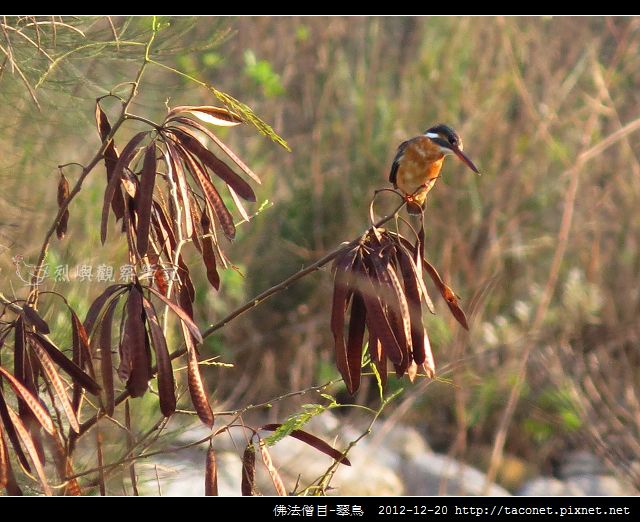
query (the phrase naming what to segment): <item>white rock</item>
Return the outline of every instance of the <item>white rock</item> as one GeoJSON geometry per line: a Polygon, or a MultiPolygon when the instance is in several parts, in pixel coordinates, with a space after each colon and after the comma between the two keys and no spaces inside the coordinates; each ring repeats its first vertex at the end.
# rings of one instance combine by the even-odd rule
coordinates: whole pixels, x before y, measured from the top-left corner
{"type": "Polygon", "coordinates": [[[600,459],[596,456],[584,450],[570,451],[565,457],[559,472],[560,478],[565,480],[572,477],[584,475],[607,475],[608,473],[600,459]]]}
{"type": "Polygon", "coordinates": [[[636,494],[633,490],[612,476],[598,475],[591,476],[585,475],[570,478],[564,482],[555,478],[537,478],[527,482],[523,486],[517,493],[517,495],[524,496],[627,496],[636,494]]]}
{"type": "Polygon", "coordinates": [[[575,485],[569,485],[558,479],[550,477],[538,477],[527,482],[519,489],[516,495],[521,496],[582,496],[583,494],[581,489],[575,485]]]}
{"type": "Polygon", "coordinates": [[[630,488],[626,486],[619,480],[612,476],[599,475],[593,476],[582,475],[584,476],[573,477],[566,481],[567,487],[571,489],[575,488],[580,490],[582,496],[618,496],[633,495],[638,494],[630,488]]]}
{"type": "MultiPolygon", "coordinates": [[[[145,483],[144,495],[156,495],[160,494],[155,480],[156,466],[160,480],[162,496],[172,496],[179,497],[204,495],[204,482],[206,453],[203,449],[197,447],[172,454],[164,455],[145,465],[140,474],[145,483]]],[[[220,496],[241,496],[241,485],[242,463],[241,458],[234,453],[222,452],[216,455],[218,474],[218,490],[220,496]]]]}
{"type": "MultiPolygon", "coordinates": [[[[385,465],[379,452],[371,452],[364,441],[362,441],[350,451],[349,456],[352,466],[340,465],[331,481],[332,493],[340,495],[401,495],[404,491],[402,483],[397,473],[390,467],[385,465]]],[[[286,437],[269,450],[273,461],[285,481],[286,488],[291,491],[299,477],[299,483],[306,486],[316,481],[323,476],[334,460],[310,446],[290,437],[286,437]]],[[[334,439],[324,440],[338,449],[343,449],[347,446],[347,442],[339,442],[334,439]]]]}
{"type": "MultiPolygon", "coordinates": [[[[483,495],[486,475],[477,469],[459,462],[447,456],[433,453],[420,455],[406,462],[403,466],[402,478],[405,485],[407,495],[431,496],[438,495],[483,495]]],[[[510,496],[509,492],[500,486],[492,484],[486,494],[493,496],[510,496]]]]}
{"type": "Polygon", "coordinates": [[[381,449],[394,454],[402,459],[411,459],[420,455],[432,452],[424,438],[417,429],[409,426],[401,425],[394,425],[389,428],[383,424],[378,431],[375,426],[371,438],[366,439],[370,446],[376,450],[381,449]]]}

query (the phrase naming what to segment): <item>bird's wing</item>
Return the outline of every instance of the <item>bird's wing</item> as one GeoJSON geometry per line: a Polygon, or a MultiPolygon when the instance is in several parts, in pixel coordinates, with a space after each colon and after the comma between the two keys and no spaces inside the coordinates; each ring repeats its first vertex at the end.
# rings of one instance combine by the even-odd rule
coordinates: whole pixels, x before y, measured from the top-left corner
{"type": "Polygon", "coordinates": [[[389,181],[396,187],[397,173],[399,167],[400,161],[409,142],[408,140],[401,143],[398,148],[397,152],[392,164],[391,170],[389,176],[389,181]]]}

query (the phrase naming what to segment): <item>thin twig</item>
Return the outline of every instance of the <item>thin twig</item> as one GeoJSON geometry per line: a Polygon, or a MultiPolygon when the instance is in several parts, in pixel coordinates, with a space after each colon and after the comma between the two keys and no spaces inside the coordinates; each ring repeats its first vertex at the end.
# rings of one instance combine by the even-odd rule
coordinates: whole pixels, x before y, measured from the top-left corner
{"type": "MultiPolygon", "coordinates": [[[[288,288],[291,284],[311,273],[321,268],[333,260],[345,251],[350,249],[357,245],[361,240],[362,235],[348,243],[344,243],[306,268],[301,270],[274,286],[263,292],[247,303],[234,311],[218,322],[206,329],[203,333],[204,339],[223,327],[231,321],[249,310],[257,306],[273,295],[288,288]]],[[[407,201],[403,201],[392,213],[376,222],[369,230],[373,228],[378,228],[393,218],[405,205],[407,201]]]]}
{"type": "Polygon", "coordinates": [[[62,204],[45,237],[37,260],[35,274],[31,282],[29,301],[35,308],[37,303],[37,276],[42,268],[52,237],[58,225],[60,220],[71,202],[80,191],[86,178],[100,161],[102,160],[106,149],[116,133],[127,118],[127,112],[138,92],[138,88],[146,68],[149,62],[149,51],[155,37],[157,29],[154,24],[153,32],[145,48],[145,57],[143,62],[139,69],[132,86],[131,92],[122,107],[120,115],[112,127],[110,132],[104,139],[100,148],[93,158],[82,171],[77,181],[66,200],[62,204]]]}
{"type": "MultiPolygon", "coordinates": [[[[320,492],[323,493],[329,488],[330,483],[343,459],[346,458],[351,449],[357,445],[360,441],[370,435],[374,425],[387,405],[399,395],[401,394],[403,390],[399,389],[383,401],[378,409],[374,412],[371,420],[364,431],[357,437],[348,444],[347,448],[343,451],[341,460],[335,460],[329,467],[320,479],[316,481],[318,485],[317,487],[320,492]]],[[[357,405],[346,405],[352,407],[357,405]]]]}
{"type": "MultiPolygon", "coordinates": [[[[321,268],[332,261],[343,252],[357,245],[361,240],[362,235],[357,238],[349,242],[343,243],[332,251],[307,267],[297,272],[276,285],[263,292],[229,314],[223,319],[206,329],[202,334],[203,339],[208,337],[247,311],[261,304],[270,297],[279,292],[286,289],[292,284],[309,274],[321,268]]],[[[96,415],[90,418],[81,425],[79,435],[83,434],[91,428],[105,414],[104,410],[100,410],[96,415]]],[[[392,219],[405,205],[407,201],[403,201],[388,215],[376,222],[374,227],[380,227],[392,219]]],[[[183,355],[187,352],[186,347],[183,346],[170,354],[171,361],[183,355]]],[[[130,396],[126,389],[115,400],[115,406],[120,404],[130,396]]],[[[157,366],[151,369],[154,376],[157,371],[157,366]]]]}

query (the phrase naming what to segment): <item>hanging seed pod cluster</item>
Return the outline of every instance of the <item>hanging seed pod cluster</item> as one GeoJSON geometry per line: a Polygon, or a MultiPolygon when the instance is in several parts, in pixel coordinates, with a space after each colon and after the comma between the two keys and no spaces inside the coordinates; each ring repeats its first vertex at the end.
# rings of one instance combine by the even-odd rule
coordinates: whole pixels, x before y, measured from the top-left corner
{"type": "Polygon", "coordinates": [[[424,234],[422,229],[413,244],[401,235],[373,227],[356,245],[343,251],[336,259],[334,265],[334,289],[331,322],[331,328],[335,342],[336,363],[350,394],[356,393],[360,385],[363,349],[366,331],[369,356],[384,385],[387,379],[389,360],[399,378],[406,373],[413,380],[421,367],[428,378],[434,376],[435,366],[428,335],[423,320],[423,306],[434,314],[434,308],[423,279],[423,271],[427,271],[458,321],[468,330],[467,321],[454,293],[442,280],[437,272],[423,257],[424,234]]]}
{"type": "MultiPolygon", "coordinates": [[[[220,280],[217,268],[219,263],[226,267],[227,261],[218,239],[218,230],[228,239],[234,239],[236,232],[233,218],[213,180],[212,175],[226,187],[240,214],[245,220],[249,219],[241,200],[255,202],[256,198],[253,188],[228,163],[257,183],[259,179],[214,133],[192,116],[211,124],[225,127],[239,125],[243,120],[226,109],[207,106],[181,106],[170,110],[162,125],[154,131],[142,131],[129,140],[120,154],[110,141],[104,155],[108,183],[104,194],[101,227],[101,239],[103,243],[107,240],[110,208],[117,220],[123,219],[123,230],[127,235],[131,259],[140,261],[147,256],[173,263],[179,239],[191,241],[199,251],[206,266],[208,280],[214,288],[219,289],[220,280]],[[207,138],[220,152],[215,153],[201,142],[207,138]]],[[[178,269],[191,302],[194,298],[194,291],[184,259],[178,254],[178,269]]],[[[111,129],[106,115],[98,102],[96,111],[97,125],[102,138],[106,139],[111,129]]]]}
{"type": "MultiPolygon", "coordinates": [[[[112,136],[112,127],[98,99],[96,106],[96,126],[103,145],[103,156],[107,177],[102,210],[101,239],[106,242],[109,226],[109,215],[113,214],[127,240],[129,260],[134,270],[129,284],[114,284],[106,288],[91,305],[83,322],[71,307],[72,357],[68,358],[49,338],[49,326],[33,307],[25,302],[14,321],[6,323],[0,328],[0,346],[12,332],[14,339],[13,373],[0,366],[0,486],[16,494],[20,491],[11,468],[6,441],[10,443],[21,466],[38,477],[46,494],[52,493],[44,469],[48,438],[60,479],[72,474],[70,461],[65,457],[65,445],[71,447],[82,430],[80,415],[85,391],[93,395],[102,412],[113,416],[120,386],[116,374],[130,397],[140,397],[147,392],[151,380],[157,373],[157,389],[161,412],[168,417],[176,411],[176,388],[168,343],[159,318],[164,307],[179,318],[187,353],[188,385],[194,409],[203,423],[212,428],[214,417],[200,371],[196,347],[204,340],[193,319],[194,286],[181,250],[184,244],[193,243],[202,257],[210,284],[218,290],[220,282],[218,267],[228,265],[218,237],[222,235],[231,241],[236,232],[233,218],[219,191],[227,189],[242,218],[249,219],[241,201],[256,201],[254,191],[238,172],[260,184],[259,178],[212,132],[200,122],[225,127],[239,125],[242,120],[227,109],[207,106],[182,106],[170,110],[162,124],[134,135],[119,152],[112,136]],[[40,399],[42,389],[48,389],[56,411],[66,419],[69,430],[66,440],[46,403],[40,399]],[[143,267],[154,267],[146,285],[142,283],[143,267]],[[169,278],[163,267],[174,268],[175,277],[169,278]],[[202,144],[207,140],[214,152],[202,144]]],[[[57,193],[58,207],[65,206],[70,195],[69,181],[61,171],[57,193]]],[[[69,210],[65,208],[56,224],[56,237],[63,240],[68,234],[69,210]]],[[[80,491],[74,478],[68,481],[65,491],[71,493],[80,491]]]]}
{"type": "MultiPolygon", "coordinates": [[[[68,474],[69,464],[60,441],[61,434],[45,403],[39,399],[39,390],[45,381],[51,389],[51,399],[68,422],[70,433],[76,434],[80,432],[79,414],[82,395],[85,390],[97,397],[102,389],[95,379],[87,333],[82,323],[74,311],[69,307],[72,335],[72,359],[68,358],[47,336],[50,332],[48,324],[32,306],[25,305],[16,320],[3,329],[0,338],[1,343],[12,333],[14,340],[13,373],[0,366],[0,487],[5,487],[10,494],[20,494],[9,459],[4,437],[5,432],[20,466],[29,473],[34,472],[41,484],[44,494],[52,494],[44,469],[45,463],[45,446],[51,447],[56,471],[61,478],[68,474]],[[63,372],[73,383],[70,398],[63,372]],[[11,403],[17,404],[17,412],[12,408],[11,403]],[[14,401],[9,398],[10,392],[14,395],[14,401]]],[[[68,482],[65,489],[66,494],[74,494],[80,491],[74,478],[68,482]]]]}

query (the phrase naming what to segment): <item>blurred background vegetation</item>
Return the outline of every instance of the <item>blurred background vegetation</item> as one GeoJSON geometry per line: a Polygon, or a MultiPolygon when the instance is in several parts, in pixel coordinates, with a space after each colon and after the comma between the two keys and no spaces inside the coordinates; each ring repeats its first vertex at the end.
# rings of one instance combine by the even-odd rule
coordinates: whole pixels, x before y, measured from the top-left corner
{"type": "MultiPolygon", "coordinates": [[[[629,463],[639,458],[640,448],[640,168],[640,18],[594,18],[225,17],[161,19],[166,25],[157,40],[154,57],[246,102],[290,144],[289,154],[247,126],[220,134],[263,180],[255,209],[264,208],[250,224],[240,226],[237,240],[226,249],[237,269],[225,270],[221,292],[212,292],[194,255],[193,270],[200,275],[195,312],[201,326],[213,323],[235,307],[363,231],[368,223],[368,208],[374,189],[386,186],[391,161],[399,142],[442,120],[456,128],[483,176],[478,178],[450,159],[427,207],[427,255],[458,294],[471,319],[471,333],[462,332],[441,301],[428,324],[441,380],[428,384],[390,381],[407,388],[398,406],[387,410],[392,419],[417,425],[433,447],[485,467],[511,391],[523,374],[523,387],[507,427],[505,452],[531,470],[552,473],[566,449],[589,447],[601,454],[618,473],[640,486],[640,472],[629,463]]],[[[64,19],[72,27],[41,31],[41,49],[12,35],[12,56],[4,55],[0,85],[0,270],[1,289],[7,295],[25,293],[11,260],[17,253],[34,260],[56,205],[57,164],[87,160],[100,144],[93,120],[93,100],[134,76],[150,26],[148,18],[64,19]]],[[[304,279],[210,338],[204,351],[236,366],[210,370],[207,379],[218,405],[236,406],[335,379],[329,317],[332,282],[328,268],[304,279]]],[[[68,238],[52,245],[49,265],[110,264],[126,264],[125,250],[114,241],[100,248],[98,227],[105,176],[95,172],[72,205],[68,238]]],[[[133,112],[160,121],[166,104],[218,104],[208,91],[156,66],[146,74],[133,112]]],[[[63,293],[82,312],[103,285],[73,282],[46,285],[63,293]]],[[[353,400],[360,403],[376,401],[375,383],[367,383],[353,400]]],[[[53,305],[46,315],[53,326],[66,320],[53,305]]],[[[276,404],[272,416],[282,419],[289,411],[276,404]]],[[[512,487],[508,472],[498,478],[512,487]]]]}

